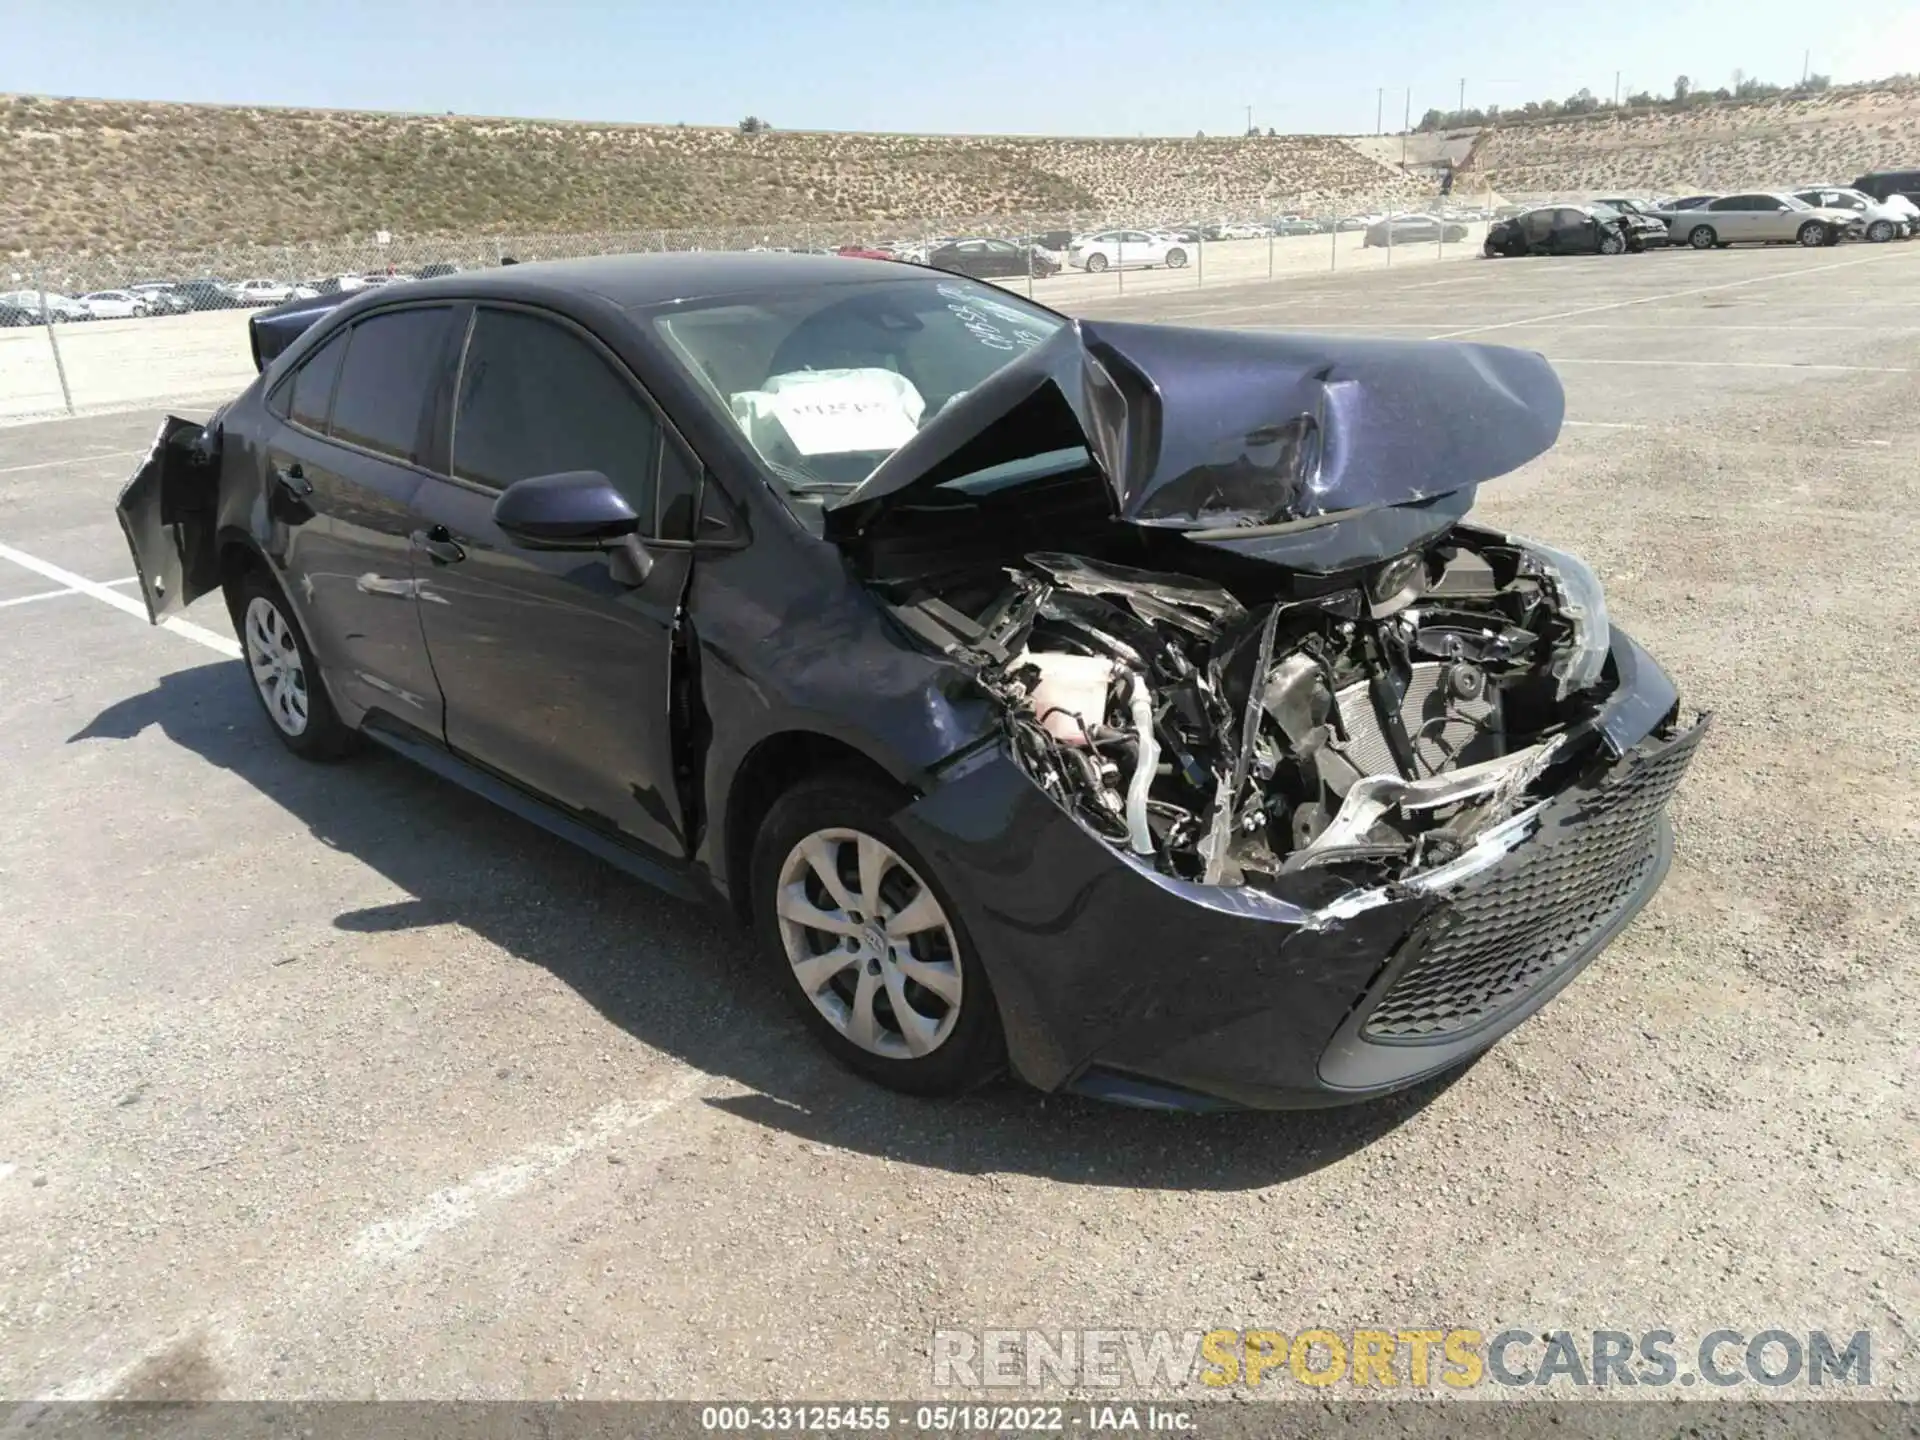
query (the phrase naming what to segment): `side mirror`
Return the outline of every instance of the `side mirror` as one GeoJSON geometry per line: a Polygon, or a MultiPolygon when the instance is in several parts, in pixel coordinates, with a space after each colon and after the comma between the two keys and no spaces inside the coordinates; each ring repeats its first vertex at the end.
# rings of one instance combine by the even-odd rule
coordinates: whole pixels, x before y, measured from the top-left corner
{"type": "Polygon", "coordinates": [[[513,483],[503,491],[493,506],[493,520],[504,533],[530,547],[552,549],[598,549],[635,535],[640,525],[637,514],[604,474],[596,471],[575,471],[527,478],[513,483]]]}

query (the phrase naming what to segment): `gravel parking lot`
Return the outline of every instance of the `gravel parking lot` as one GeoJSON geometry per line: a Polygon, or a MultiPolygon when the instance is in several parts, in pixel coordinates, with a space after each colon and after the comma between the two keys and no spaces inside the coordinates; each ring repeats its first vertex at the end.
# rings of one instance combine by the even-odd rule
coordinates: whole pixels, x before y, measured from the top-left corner
{"type": "Polygon", "coordinates": [[[379,753],[323,769],[285,755],[258,714],[217,600],[171,631],[146,626],[111,504],[158,411],[0,429],[0,751],[9,797],[0,820],[0,1396],[904,1397],[930,1395],[936,1328],[1391,1328],[1871,1331],[1874,1391],[1919,1399],[1920,1254],[1910,1188],[1920,1145],[1917,876],[1920,872],[1920,245],[1434,265],[1239,286],[1074,299],[1084,313],[1209,325],[1483,339],[1542,350],[1565,378],[1570,423],[1553,453],[1486,490],[1480,515],[1586,554],[1608,583],[1611,609],[1718,721],[1677,802],[1678,860],[1657,900],[1573,987],[1463,1076],[1384,1105],[1296,1115],[1165,1117],[1001,1088],[954,1103],[915,1102],[865,1085],[828,1063],[746,961],[746,939],[724,917],[661,897],[487,805],[379,753]]]}

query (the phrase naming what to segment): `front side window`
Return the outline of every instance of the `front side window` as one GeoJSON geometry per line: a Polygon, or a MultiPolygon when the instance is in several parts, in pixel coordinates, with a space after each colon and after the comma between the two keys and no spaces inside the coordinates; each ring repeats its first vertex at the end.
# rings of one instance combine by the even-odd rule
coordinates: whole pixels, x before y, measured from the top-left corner
{"type": "Polygon", "coordinates": [[[670,352],[720,412],[736,424],[777,484],[791,494],[851,489],[953,400],[1059,330],[1063,318],[985,285],[950,276],[850,286],[815,286],[746,299],[736,298],[654,312],[650,322],[670,352]]]}
{"type": "Polygon", "coordinates": [[[453,427],[452,466],[455,477],[496,490],[530,477],[576,471],[604,473],[642,518],[643,531],[653,532],[654,481],[661,428],[632,385],[590,341],[560,323],[527,312],[481,308],[476,314],[461,370],[453,427]]]}
{"type": "Polygon", "coordinates": [[[348,334],[347,352],[334,394],[329,433],[333,438],[411,463],[419,461],[424,403],[439,376],[451,313],[445,306],[375,314],[355,324],[348,334]]]}

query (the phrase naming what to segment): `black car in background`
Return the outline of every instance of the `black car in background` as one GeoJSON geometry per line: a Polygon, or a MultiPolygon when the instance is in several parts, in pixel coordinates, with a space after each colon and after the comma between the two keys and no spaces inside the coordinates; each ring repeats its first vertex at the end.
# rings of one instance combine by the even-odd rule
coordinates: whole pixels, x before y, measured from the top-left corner
{"type": "Polygon", "coordinates": [[[196,279],[179,283],[173,287],[173,293],[179,297],[190,311],[205,311],[243,308],[242,302],[221,282],[211,279],[196,279]]]}
{"type": "Polygon", "coordinates": [[[926,264],[932,268],[976,278],[1023,276],[1045,277],[1059,273],[1062,263],[1058,256],[1038,247],[1001,239],[976,239],[961,239],[938,247],[930,252],[926,264]]]}
{"type": "Polygon", "coordinates": [[[1703,733],[1656,662],[1614,625],[1592,570],[1556,548],[1464,520],[1480,484],[1533,460],[1557,439],[1565,395],[1542,356],[1498,345],[1242,332],[1071,319],[972,279],[882,261],[772,254],[667,254],[506,266],[261,313],[263,372],[205,424],[170,418],[117,508],[153,620],[222,591],[246,660],[234,669],[289,752],[322,760],[375,741],[668,890],[723,899],[752,927],[767,973],[831,1053],[887,1085],[950,1094],[1007,1066],[1034,1085],[1164,1108],[1328,1104],[1384,1093],[1466,1063],[1548,1001],[1628,923],[1662,881],[1672,849],[1664,809],[1703,733]]]}
{"type": "Polygon", "coordinates": [[[1426,215],[1403,215],[1381,220],[1366,227],[1363,247],[1382,247],[1390,245],[1453,243],[1464,241],[1469,233],[1466,225],[1455,222],[1444,222],[1437,217],[1426,215]]]}
{"type": "Polygon", "coordinates": [[[1627,197],[1596,197],[1590,203],[1613,211],[1623,217],[1627,224],[1630,241],[1637,239],[1638,245],[1630,243],[1629,249],[1656,248],[1671,244],[1670,233],[1666,223],[1654,214],[1649,203],[1627,197]]]}
{"type": "Polygon", "coordinates": [[[1870,172],[1857,178],[1851,187],[1884,201],[1897,193],[1920,205],[1920,170],[1870,172]]]}
{"type": "MultiPolygon", "coordinates": [[[[1493,223],[1482,247],[1487,258],[1515,257],[1531,254],[1552,255],[1581,254],[1615,255],[1642,248],[1643,242],[1625,215],[1612,209],[1599,206],[1542,206],[1493,223]]],[[[1663,237],[1666,227],[1659,227],[1663,237]]]]}
{"type": "Polygon", "coordinates": [[[35,311],[9,303],[0,302],[0,328],[7,328],[39,324],[35,311]]]}

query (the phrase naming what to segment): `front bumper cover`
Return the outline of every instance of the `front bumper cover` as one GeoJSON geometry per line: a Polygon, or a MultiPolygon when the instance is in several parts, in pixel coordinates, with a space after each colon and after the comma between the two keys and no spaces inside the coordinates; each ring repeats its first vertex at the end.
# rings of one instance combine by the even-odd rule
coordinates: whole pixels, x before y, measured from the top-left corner
{"type": "Polygon", "coordinates": [[[1330,869],[1289,874],[1284,895],[1182,882],[1118,855],[1042,793],[1003,749],[981,751],[954,766],[941,786],[897,816],[901,829],[944,878],[955,911],[996,988],[1013,1068],[1032,1085],[1164,1108],[1289,1108],[1344,1103],[1404,1088],[1480,1053],[1561,990],[1641,908],[1663,879],[1672,848],[1664,808],[1706,730],[1706,720],[1674,728],[1678,697],[1670,680],[1636,643],[1615,628],[1609,660],[1615,687],[1590,720],[1603,745],[1569,783],[1504,826],[1477,862],[1408,884],[1369,888],[1330,869]]]}

